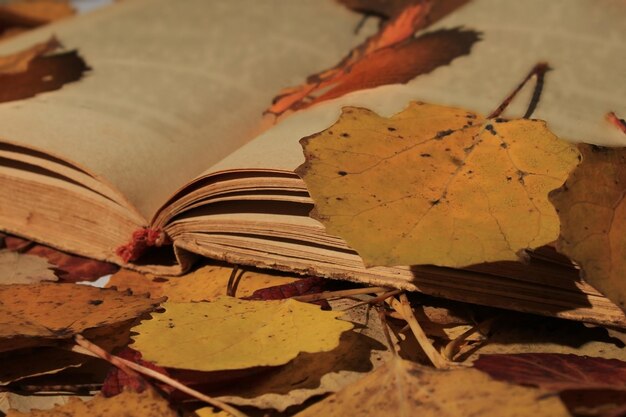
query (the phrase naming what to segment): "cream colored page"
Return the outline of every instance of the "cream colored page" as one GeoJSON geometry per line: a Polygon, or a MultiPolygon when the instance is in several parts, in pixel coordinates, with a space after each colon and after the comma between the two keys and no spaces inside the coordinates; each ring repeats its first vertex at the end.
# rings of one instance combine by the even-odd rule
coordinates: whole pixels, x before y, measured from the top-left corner
{"type": "MultiPolygon", "coordinates": [[[[454,60],[450,66],[442,67],[429,74],[417,78],[407,85],[394,85],[355,93],[294,114],[234,154],[212,167],[210,171],[246,167],[292,170],[303,162],[302,150],[298,142],[300,138],[325,129],[337,120],[342,106],[349,105],[363,106],[388,116],[400,111],[412,100],[458,106],[488,114],[513,90],[536,63],[546,60],[554,70],[548,72],[539,105],[533,116],[547,121],[550,129],[564,139],[611,145],[626,145],[626,136],[603,118],[608,111],[614,111],[623,118],[626,113],[626,2],[619,0],[473,0],[427,30],[462,26],[483,32],[483,40],[475,45],[470,55],[454,60]]],[[[525,112],[532,89],[530,85],[516,99],[504,116],[521,117],[525,112]]]]}
{"type": "Polygon", "coordinates": [[[360,17],[329,0],[231,0],[128,0],[93,14],[63,22],[16,38],[0,45],[0,54],[10,53],[44,40],[54,33],[67,48],[76,48],[93,69],[80,81],[31,99],[0,104],[0,139],[51,151],[85,167],[113,184],[149,219],[156,209],[178,188],[251,138],[272,98],[281,88],[298,82],[311,73],[334,64],[365,36],[352,33],[360,17]]]}

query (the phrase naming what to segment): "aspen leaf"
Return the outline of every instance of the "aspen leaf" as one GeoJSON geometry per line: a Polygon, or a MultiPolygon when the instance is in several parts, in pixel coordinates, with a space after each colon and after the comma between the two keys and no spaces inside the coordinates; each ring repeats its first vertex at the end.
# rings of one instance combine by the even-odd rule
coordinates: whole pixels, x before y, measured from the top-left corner
{"type": "Polygon", "coordinates": [[[315,352],[328,351],[337,347],[342,333],[352,328],[352,324],[336,319],[341,313],[321,311],[317,306],[292,300],[270,301],[249,301],[226,297],[220,297],[209,303],[180,303],[168,302],[163,305],[165,312],[161,314],[154,314],[152,319],[144,321],[132,330],[139,334],[134,337],[133,348],[141,352],[144,359],[155,363],[160,366],[202,371],[234,370],[260,366],[272,366],[285,364],[302,352],[315,352]]]}
{"type": "Polygon", "coordinates": [[[546,395],[545,391],[517,386],[493,380],[480,372],[472,369],[463,369],[451,371],[440,371],[420,366],[412,362],[399,359],[394,359],[367,376],[337,393],[297,414],[296,417],[323,416],[344,416],[348,415],[371,416],[386,415],[404,417],[420,416],[425,417],[492,416],[504,417],[511,416],[570,416],[558,397],[546,395]]]}
{"type": "MultiPolygon", "coordinates": [[[[232,267],[216,265],[205,265],[181,277],[167,278],[160,278],[124,269],[113,275],[109,281],[106,287],[115,287],[119,290],[125,290],[129,289],[136,294],[144,294],[149,293],[151,297],[156,298],[167,295],[169,301],[182,302],[208,301],[226,295],[229,279],[233,270],[232,267]]],[[[237,297],[243,297],[250,296],[260,289],[299,281],[299,278],[278,274],[268,274],[256,271],[242,271],[237,291],[237,297]]]]}
{"type": "Polygon", "coordinates": [[[112,398],[107,398],[100,396],[96,396],[92,400],[85,402],[76,398],[70,398],[66,404],[58,406],[49,410],[32,410],[28,414],[10,410],[6,417],[81,417],[85,416],[96,417],[124,416],[143,417],[177,417],[178,415],[175,411],[170,408],[168,402],[157,394],[152,390],[147,390],[142,393],[126,392],[112,398]]]}
{"type": "Polygon", "coordinates": [[[31,285],[20,284],[0,286],[0,338],[33,337],[60,339],[68,338],[87,329],[116,324],[135,318],[155,308],[161,300],[152,300],[147,297],[121,293],[115,291],[74,284],[39,283],[31,285]]]}
{"type": "Polygon", "coordinates": [[[583,161],[572,174],[563,187],[550,194],[550,198],[557,210],[561,221],[561,232],[556,248],[581,266],[583,278],[623,309],[626,308],[626,148],[605,148],[580,144],[579,148],[583,155],[583,161]]]}
{"type": "Polygon", "coordinates": [[[491,119],[457,108],[414,102],[403,111],[389,118],[382,117],[367,109],[350,107],[344,109],[340,119],[330,128],[301,140],[306,160],[296,171],[304,180],[315,204],[311,215],[325,225],[328,233],[340,236],[359,253],[366,265],[405,265],[428,264],[457,267],[486,262],[517,260],[519,251],[544,245],[558,238],[559,222],[555,209],[548,200],[548,193],[562,185],[579,160],[579,154],[575,146],[559,139],[546,128],[545,121],[491,119]]]}

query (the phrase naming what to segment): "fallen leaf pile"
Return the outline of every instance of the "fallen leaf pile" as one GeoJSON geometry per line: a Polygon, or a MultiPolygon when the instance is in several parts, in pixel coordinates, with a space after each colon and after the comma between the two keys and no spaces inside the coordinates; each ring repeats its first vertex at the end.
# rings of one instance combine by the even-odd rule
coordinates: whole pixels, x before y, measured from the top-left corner
{"type": "MultiPolygon", "coordinates": [[[[77,257],[14,236],[0,235],[0,412],[8,416],[321,416],[587,416],[614,417],[626,415],[626,334],[625,330],[468,304],[394,289],[249,269],[221,263],[207,263],[180,277],[152,276],[77,257]],[[105,288],[76,284],[112,274],[105,288]]],[[[387,119],[363,108],[345,108],[337,124],[302,140],[306,161],[298,170],[315,204],[313,215],[334,235],[344,238],[368,265],[432,265],[479,270],[487,263],[525,260],[527,250],[546,246],[580,267],[581,275],[622,307],[626,301],[625,150],[566,143],[550,133],[544,121],[529,119],[507,120],[462,109],[415,102],[404,111],[387,119]]],[[[433,20],[434,1],[341,0],[346,6],[387,17],[380,30],[333,68],[311,76],[304,85],[283,91],[268,111],[277,115],[363,88],[405,82],[469,53],[479,34],[458,28],[414,35],[433,20]]],[[[75,51],[59,52],[60,44],[55,38],[0,60],[0,102],[30,97],[80,79],[88,68],[75,51]]],[[[559,299],[545,309],[547,317],[559,308],[559,299]]],[[[0,6],[0,23],[10,9],[0,6]]]]}

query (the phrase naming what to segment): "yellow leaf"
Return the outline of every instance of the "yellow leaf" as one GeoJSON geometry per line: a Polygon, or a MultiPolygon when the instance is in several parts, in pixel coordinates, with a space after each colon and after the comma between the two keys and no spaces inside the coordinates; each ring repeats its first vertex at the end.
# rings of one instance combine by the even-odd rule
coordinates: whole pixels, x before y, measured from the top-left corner
{"type": "Polygon", "coordinates": [[[338,346],[341,333],[352,328],[350,323],[336,319],[341,313],[323,311],[317,306],[292,300],[270,301],[249,301],[226,297],[219,297],[215,301],[206,303],[182,303],[168,302],[163,305],[165,312],[161,314],[154,314],[151,320],[144,321],[132,330],[139,334],[134,337],[133,348],[140,351],[145,359],[167,367],[206,371],[243,369],[252,367],[282,365],[293,359],[301,352],[312,352],[329,351],[338,346]]]}
{"type": "Polygon", "coordinates": [[[423,367],[411,362],[396,358],[354,384],[297,414],[296,417],[342,416],[353,415],[363,416],[434,417],[480,416],[489,417],[536,416],[565,417],[570,415],[556,395],[549,395],[546,391],[518,386],[496,381],[474,369],[464,369],[449,371],[441,371],[423,367]]]}
{"type": "MultiPolygon", "coordinates": [[[[129,289],[136,294],[144,294],[149,293],[152,298],[167,296],[169,301],[180,302],[208,301],[220,296],[226,295],[228,282],[234,268],[217,265],[206,265],[180,277],[168,278],[158,278],[150,275],[146,275],[133,271],[122,269],[112,276],[106,287],[115,287],[119,290],[129,289]]],[[[236,293],[237,297],[245,297],[250,295],[258,289],[291,283],[300,278],[279,274],[272,274],[254,271],[241,271],[241,277],[236,293]]]]}
{"type": "Polygon", "coordinates": [[[557,243],[557,249],[580,265],[583,278],[622,308],[626,308],[626,148],[602,148],[589,145],[580,145],[584,160],[568,179],[564,187],[551,194],[551,199],[558,211],[561,219],[561,235],[557,243]]]}
{"type": "Polygon", "coordinates": [[[492,120],[462,109],[413,102],[404,111],[387,119],[363,108],[345,108],[338,122],[324,131],[302,139],[306,162],[296,170],[304,180],[316,206],[311,215],[324,223],[329,233],[343,237],[361,256],[367,265],[400,265],[431,264],[454,267],[461,267],[477,263],[518,259],[519,250],[539,247],[558,238],[559,224],[557,215],[547,196],[550,191],[561,186],[580,158],[575,146],[559,139],[547,129],[544,122],[536,120],[492,120]]]}
{"type": "Polygon", "coordinates": [[[138,317],[146,312],[151,311],[158,305],[160,300],[152,300],[145,297],[120,293],[116,291],[72,284],[39,283],[31,285],[16,284],[0,286],[0,338],[33,337],[57,339],[69,338],[87,329],[112,325],[138,317]]]}
{"type": "Polygon", "coordinates": [[[140,417],[177,417],[178,414],[171,409],[166,401],[152,390],[147,390],[142,393],[138,393],[125,391],[115,397],[107,398],[101,396],[97,396],[90,401],[84,402],[76,398],[70,398],[67,403],[49,410],[32,410],[28,414],[10,410],[7,414],[7,417],[85,417],[83,416],[96,417],[127,416],[140,417]]]}

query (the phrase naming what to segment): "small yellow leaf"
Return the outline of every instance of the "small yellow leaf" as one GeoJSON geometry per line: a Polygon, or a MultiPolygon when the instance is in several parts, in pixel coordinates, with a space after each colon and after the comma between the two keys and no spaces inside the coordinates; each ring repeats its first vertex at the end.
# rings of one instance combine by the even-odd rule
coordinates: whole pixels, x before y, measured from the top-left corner
{"type": "Polygon", "coordinates": [[[359,381],[337,393],[297,414],[296,417],[342,416],[355,415],[366,417],[370,416],[425,417],[454,417],[463,416],[504,417],[524,416],[547,417],[566,417],[570,415],[558,397],[542,390],[518,386],[493,380],[479,371],[472,369],[441,371],[423,367],[411,362],[399,359],[394,359],[359,381]]]}
{"type": "Polygon", "coordinates": [[[562,185],[569,173],[579,163],[579,154],[575,146],[559,139],[547,129],[544,122],[536,120],[492,120],[462,109],[413,102],[404,111],[387,119],[363,108],[345,108],[338,122],[324,131],[301,140],[307,161],[295,171],[303,178],[316,206],[311,215],[321,221],[330,233],[341,237],[361,255],[366,265],[406,265],[427,264],[460,267],[478,263],[518,259],[519,251],[544,245],[557,239],[559,231],[559,221],[554,208],[548,200],[548,193],[562,185]]]}
{"type": "MultiPolygon", "coordinates": [[[[129,289],[136,294],[144,294],[149,293],[152,298],[167,296],[169,301],[181,302],[208,301],[226,295],[228,282],[234,268],[217,265],[206,265],[180,277],[166,278],[158,278],[150,275],[146,275],[133,271],[122,269],[111,277],[107,287],[115,287],[120,291],[129,289]]],[[[258,289],[291,283],[300,279],[295,277],[282,274],[272,274],[255,271],[241,271],[241,276],[236,294],[238,298],[249,296],[258,289]]]]}
{"type": "Polygon", "coordinates": [[[144,321],[132,330],[139,334],[134,337],[133,348],[140,351],[145,359],[156,363],[160,366],[205,371],[244,369],[259,366],[272,366],[285,364],[302,352],[316,352],[332,350],[338,346],[341,333],[352,328],[352,324],[336,319],[341,313],[323,311],[317,306],[291,300],[269,301],[249,301],[226,297],[220,297],[213,301],[205,303],[182,303],[168,302],[163,305],[165,312],[161,314],[154,314],[151,320],[144,321]]]}

